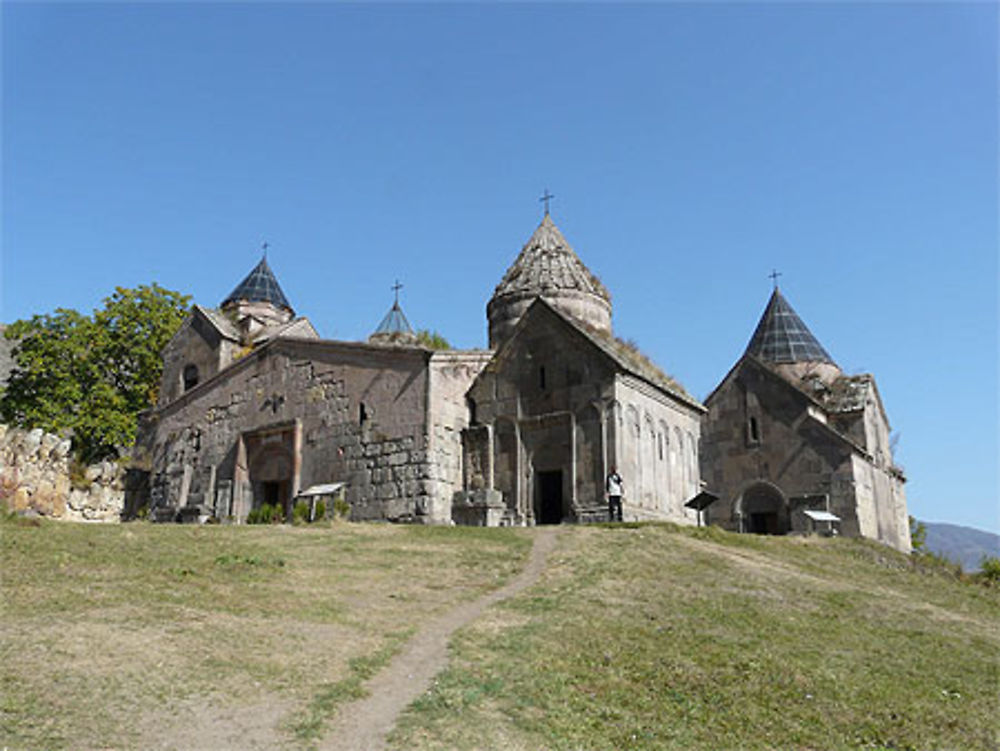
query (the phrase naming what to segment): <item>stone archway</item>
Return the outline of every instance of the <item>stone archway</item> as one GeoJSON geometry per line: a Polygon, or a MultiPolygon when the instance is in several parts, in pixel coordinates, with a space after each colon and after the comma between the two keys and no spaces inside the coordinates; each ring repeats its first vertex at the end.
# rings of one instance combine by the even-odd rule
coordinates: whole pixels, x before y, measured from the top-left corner
{"type": "Polygon", "coordinates": [[[258,508],[265,503],[280,508],[284,517],[289,519],[292,494],[292,485],[293,463],[291,454],[282,447],[269,447],[249,460],[249,479],[253,489],[254,507],[258,508]]]}
{"type": "Polygon", "coordinates": [[[777,487],[767,482],[757,482],[747,487],[741,495],[738,504],[738,510],[741,520],[741,531],[756,534],[781,535],[787,534],[790,528],[788,506],[787,500],[777,487]]]}
{"type": "Polygon", "coordinates": [[[296,427],[291,425],[286,427],[274,428],[257,432],[244,436],[246,455],[246,481],[250,492],[251,508],[256,509],[266,504],[280,508],[283,518],[290,520],[294,495],[298,490],[298,473],[296,427]]]}

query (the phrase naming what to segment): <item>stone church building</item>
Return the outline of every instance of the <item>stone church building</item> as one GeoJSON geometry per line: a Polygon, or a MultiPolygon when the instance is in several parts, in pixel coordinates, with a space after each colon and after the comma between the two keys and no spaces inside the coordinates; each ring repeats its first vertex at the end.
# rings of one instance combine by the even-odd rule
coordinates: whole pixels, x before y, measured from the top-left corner
{"type": "Polygon", "coordinates": [[[776,287],[742,357],[707,398],[700,459],[704,479],[719,499],[709,510],[711,522],[735,531],[769,534],[807,532],[836,516],[840,534],[874,539],[906,552],[911,550],[903,471],[893,463],[888,419],[873,375],[844,375],[776,287]]]}
{"type": "Polygon", "coordinates": [[[141,419],[138,447],[150,457],[150,515],[161,520],[210,517],[238,522],[266,502],[289,513],[295,500],[322,489],[341,488],[352,519],[447,524],[532,525],[607,519],[604,478],[613,466],[625,477],[624,515],[628,519],[696,523],[697,513],[684,505],[707,487],[720,498],[707,511],[712,522],[747,532],[781,533],[806,529],[802,512],[816,508],[840,516],[843,530],[909,548],[902,474],[892,466],[887,422],[872,378],[844,376],[804,327],[808,347],[788,350],[787,304],[777,291],[746,353],[703,406],[640,352],[613,334],[611,296],[602,283],[587,269],[547,213],[488,301],[489,350],[438,350],[420,346],[397,300],[366,342],[322,340],[307,318],[297,316],[264,258],[216,309],[196,305],[166,348],[159,403],[141,419]]]}
{"type": "Polygon", "coordinates": [[[584,265],[547,214],[496,289],[487,307],[490,350],[434,350],[419,346],[397,301],[367,342],[321,340],[307,318],[297,317],[264,258],[215,310],[197,305],[165,349],[159,404],[142,419],[139,443],[151,457],[150,514],[159,520],[188,515],[239,521],[266,502],[287,510],[310,487],[343,485],[352,520],[525,525],[605,518],[604,477],[613,465],[627,478],[626,514],[631,518],[694,522],[695,516],[682,504],[699,491],[698,443],[704,406],[641,354],[612,335],[610,293],[584,265]]]}

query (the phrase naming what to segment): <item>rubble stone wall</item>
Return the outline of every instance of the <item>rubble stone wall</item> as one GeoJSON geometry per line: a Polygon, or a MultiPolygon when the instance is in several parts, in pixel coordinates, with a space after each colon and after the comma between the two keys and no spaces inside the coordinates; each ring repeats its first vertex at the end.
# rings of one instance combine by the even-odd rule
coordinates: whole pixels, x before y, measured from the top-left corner
{"type": "Polygon", "coordinates": [[[0,424],[0,498],[8,510],[18,513],[30,513],[62,520],[96,522],[120,522],[125,503],[125,469],[116,462],[106,461],[73,471],[70,440],[44,432],[40,429],[24,430],[0,424]]]}
{"type": "Polygon", "coordinates": [[[383,520],[434,523],[450,518],[450,506],[438,509],[439,487],[444,481],[430,457],[428,414],[430,353],[422,349],[296,339],[278,339],[229,368],[210,383],[201,384],[150,417],[153,436],[148,441],[152,453],[151,508],[157,513],[195,506],[221,519],[239,521],[248,509],[259,504],[252,499],[253,456],[239,453],[248,436],[275,431],[293,431],[300,442],[292,493],[320,483],[347,482],[346,495],[353,520],[383,520]]]}

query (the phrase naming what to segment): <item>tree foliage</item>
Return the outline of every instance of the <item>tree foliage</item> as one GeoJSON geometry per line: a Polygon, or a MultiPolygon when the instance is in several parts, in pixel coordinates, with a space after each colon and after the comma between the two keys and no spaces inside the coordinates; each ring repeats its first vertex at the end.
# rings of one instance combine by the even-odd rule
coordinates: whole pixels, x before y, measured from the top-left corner
{"type": "Polygon", "coordinates": [[[926,544],[926,538],[927,532],[925,524],[911,515],[908,518],[911,536],[911,545],[913,551],[919,553],[927,551],[926,544]]]}
{"type": "Polygon", "coordinates": [[[416,332],[417,343],[421,346],[431,349],[438,350],[447,350],[451,349],[450,343],[440,334],[436,331],[432,331],[427,329],[421,329],[416,332]]]}
{"type": "Polygon", "coordinates": [[[13,352],[15,366],[0,400],[0,416],[8,423],[55,432],[72,432],[76,451],[87,461],[113,456],[118,448],[134,442],[137,413],[155,404],[162,367],[160,352],[185,317],[190,298],[154,284],[133,289],[117,288],[90,317],[66,308],[18,321],[7,328],[4,336],[17,342],[13,352]]]}

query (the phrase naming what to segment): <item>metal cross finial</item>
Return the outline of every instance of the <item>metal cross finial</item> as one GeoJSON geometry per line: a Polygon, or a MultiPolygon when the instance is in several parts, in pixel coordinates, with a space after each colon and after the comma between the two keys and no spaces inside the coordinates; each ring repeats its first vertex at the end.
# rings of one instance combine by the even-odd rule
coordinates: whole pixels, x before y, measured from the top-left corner
{"type": "Polygon", "coordinates": [[[403,286],[397,279],[395,283],[392,287],[395,294],[395,298],[394,305],[398,307],[398,299],[399,291],[403,286]]]}
{"type": "Polygon", "coordinates": [[[772,279],[775,289],[777,289],[778,285],[777,281],[778,277],[782,276],[783,274],[772,269],[772,273],[767,276],[772,279]]]}
{"type": "Polygon", "coordinates": [[[267,251],[269,247],[269,243],[265,241],[262,245],[263,254],[265,261],[267,257],[267,251]]]}
{"type": "Polygon", "coordinates": [[[545,215],[549,215],[549,201],[556,196],[549,193],[548,189],[546,188],[543,195],[539,200],[545,204],[545,215]]]}

